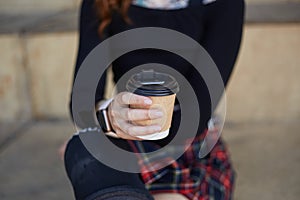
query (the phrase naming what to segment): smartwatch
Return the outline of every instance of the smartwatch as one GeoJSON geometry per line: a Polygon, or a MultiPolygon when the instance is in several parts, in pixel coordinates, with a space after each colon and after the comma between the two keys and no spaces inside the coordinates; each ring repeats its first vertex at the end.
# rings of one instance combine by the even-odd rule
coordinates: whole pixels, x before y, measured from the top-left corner
{"type": "Polygon", "coordinates": [[[97,119],[102,129],[105,133],[109,132],[113,131],[112,130],[109,119],[108,114],[108,107],[110,103],[111,103],[113,99],[107,99],[109,100],[100,101],[96,106],[96,113],[97,119]]]}

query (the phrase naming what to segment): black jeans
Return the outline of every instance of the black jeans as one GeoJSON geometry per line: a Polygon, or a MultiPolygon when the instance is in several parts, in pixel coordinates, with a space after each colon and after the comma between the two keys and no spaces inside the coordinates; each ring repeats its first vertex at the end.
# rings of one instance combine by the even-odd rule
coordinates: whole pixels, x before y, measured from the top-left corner
{"type": "Polygon", "coordinates": [[[76,200],[81,200],[85,199],[90,200],[94,199],[120,200],[124,199],[141,200],[151,200],[153,199],[150,194],[145,188],[144,184],[140,178],[139,174],[122,172],[111,168],[101,163],[90,154],[85,147],[78,136],[74,136],[68,143],[65,154],[65,166],[67,174],[72,184],[76,200]]]}

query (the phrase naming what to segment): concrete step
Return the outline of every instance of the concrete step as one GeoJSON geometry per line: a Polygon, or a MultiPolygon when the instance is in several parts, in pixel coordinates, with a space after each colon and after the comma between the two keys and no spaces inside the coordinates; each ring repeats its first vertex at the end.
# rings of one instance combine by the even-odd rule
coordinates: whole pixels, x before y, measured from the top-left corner
{"type": "Polygon", "coordinates": [[[58,32],[75,31],[77,30],[78,16],[78,10],[66,10],[57,12],[36,13],[16,15],[10,14],[2,15],[0,13],[0,34],[17,33],[45,33],[58,32]]]}
{"type": "MultiPolygon", "coordinates": [[[[300,133],[299,135],[300,124],[296,121],[285,123],[272,122],[268,123],[239,123],[227,124],[223,132],[223,136],[228,145],[237,175],[237,181],[235,187],[235,199],[248,200],[258,199],[269,200],[277,200],[281,199],[298,200],[300,193],[299,187],[300,183],[300,152],[299,148],[300,142],[300,133]]],[[[19,137],[8,147],[0,153],[0,174],[0,198],[3,200],[44,199],[42,200],[63,199],[73,199],[72,190],[65,173],[63,163],[60,159],[57,153],[58,148],[65,140],[69,138],[74,131],[73,127],[69,121],[62,121],[50,122],[45,121],[32,124],[30,128],[24,131],[20,130],[21,137],[19,137]]]]}

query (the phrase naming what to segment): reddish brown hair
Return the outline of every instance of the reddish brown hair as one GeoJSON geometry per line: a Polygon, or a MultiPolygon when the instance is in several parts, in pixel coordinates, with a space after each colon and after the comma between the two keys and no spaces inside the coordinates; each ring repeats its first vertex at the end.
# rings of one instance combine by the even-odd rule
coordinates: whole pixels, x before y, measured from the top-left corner
{"type": "Polygon", "coordinates": [[[114,10],[120,13],[123,18],[125,22],[130,24],[131,22],[128,16],[127,12],[132,0],[95,0],[95,4],[98,15],[101,21],[99,25],[98,32],[100,36],[102,36],[104,29],[111,23],[112,17],[112,13],[114,10]]]}

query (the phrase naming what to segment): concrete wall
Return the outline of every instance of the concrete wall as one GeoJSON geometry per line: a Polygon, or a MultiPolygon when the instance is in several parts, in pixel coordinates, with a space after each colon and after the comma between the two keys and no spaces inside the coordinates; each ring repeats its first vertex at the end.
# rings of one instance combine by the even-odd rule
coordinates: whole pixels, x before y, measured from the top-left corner
{"type": "Polygon", "coordinates": [[[0,35],[0,42],[1,46],[0,51],[0,59],[1,57],[0,66],[0,106],[1,110],[0,115],[0,121],[4,121],[6,120],[11,121],[17,119],[28,119],[31,117],[30,112],[30,96],[28,93],[27,83],[26,70],[24,66],[24,55],[22,39],[20,39],[18,35],[0,35]]]}
{"type": "Polygon", "coordinates": [[[31,35],[26,37],[26,51],[28,58],[27,67],[30,87],[30,91],[32,100],[32,109],[34,118],[57,117],[64,117],[68,116],[68,110],[67,103],[69,99],[69,93],[70,95],[72,77],[75,60],[77,45],[77,33],[54,33],[52,34],[31,35]]]}
{"type": "MultiPolygon", "coordinates": [[[[248,121],[294,119],[300,119],[300,55],[300,24],[263,24],[259,25],[246,25],[243,42],[238,61],[227,91],[227,121],[248,121]]],[[[68,117],[68,103],[74,63],[77,49],[78,35],[74,32],[64,33],[32,34],[21,38],[17,35],[1,35],[0,40],[1,46],[0,53],[1,57],[0,68],[0,106],[2,111],[0,117],[1,121],[28,118],[64,118],[68,117]]]]}
{"type": "Polygon", "coordinates": [[[17,35],[1,35],[0,40],[1,45],[0,52],[1,57],[0,68],[0,107],[2,111],[0,114],[0,121],[9,121],[35,118],[54,117],[64,118],[68,116],[68,111],[66,103],[69,98],[71,79],[76,52],[77,44],[77,33],[57,33],[55,34],[31,35],[20,37],[17,35]]]}
{"type": "Polygon", "coordinates": [[[300,119],[300,53],[300,24],[284,24],[280,25],[270,24],[263,24],[259,25],[250,25],[246,26],[243,44],[240,52],[240,56],[228,90],[228,109],[227,116],[229,120],[237,121],[244,120],[288,120],[293,118],[300,119]]]}
{"type": "MultiPolygon", "coordinates": [[[[300,73],[300,60],[299,56],[300,48],[300,23],[259,24],[246,24],[243,43],[237,64],[227,91],[227,121],[249,121],[293,119],[300,119],[300,81],[298,77],[300,73]]],[[[6,121],[48,118],[68,118],[68,103],[77,48],[78,36],[75,31],[65,32],[63,28],[61,32],[47,32],[22,34],[16,33],[10,34],[0,34],[0,110],[0,121],[6,121]]],[[[76,10],[82,0],[9,0],[0,0],[0,15],[8,20],[21,15],[32,17],[52,15],[63,10],[76,10]]],[[[300,0],[246,0],[246,4],[262,4],[275,5],[279,3],[300,2],[300,0]]],[[[66,22],[56,19],[46,23],[46,27],[59,22],[63,24],[66,22]]],[[[77,17],[70,15],[72,19],[77,17]]],[[[66,30],[75,30],[71,28],[66,30]]]]}

